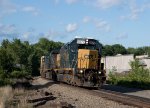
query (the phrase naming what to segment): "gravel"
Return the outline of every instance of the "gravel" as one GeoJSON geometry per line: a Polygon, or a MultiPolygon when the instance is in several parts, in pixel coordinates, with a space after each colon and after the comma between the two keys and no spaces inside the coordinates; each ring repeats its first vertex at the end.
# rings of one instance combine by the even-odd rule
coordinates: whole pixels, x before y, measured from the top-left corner
{"type": "Polygon", "coordinates": [[[105,99],[97,96],[94,96],[90,94],[88,94],[83,91],[78,89],[74,89],[70,87],[63,86],[58,84],[54,84],[52,85],[47,89],[52,92],[55,97],[57,97],[55,101],[64,101],[71,104],[72,105],[78,108],[134,108],[134,107],[126,105],[123,105],[123,104],[108,100],[105,99]]]}
{"type": "MultiPolygon", "coordinates": [[[[70,104],[76,108],[134,108],[136,107],[121,104],[121,103],[116,102],[102,98],[98,96],[95,96],[91,94],[89,94],[86,92],[80,89],[75,89],[77,88],[69,86],[65,86],[62,84],[56,84],[53,82],[49,80],[47,80],[40,78],[38,78],[33,81],[33,85],[42,85],[43,87],[38,90],[42,90],[47,91],[51,93],[52,93],[55,98],[56,96],[56,99],[46,102],[46,104],[38,108],[48,108],[52,105],[50,104],[58,104],[62,102],[66,102],[66,103],[70,104]],[[44,86],[46,87],[43,86],[49,84],[47,83],[52,83],[48,86],[44,86]]],[[[57,108],[59,108],[58,106],[57,108]]]]}

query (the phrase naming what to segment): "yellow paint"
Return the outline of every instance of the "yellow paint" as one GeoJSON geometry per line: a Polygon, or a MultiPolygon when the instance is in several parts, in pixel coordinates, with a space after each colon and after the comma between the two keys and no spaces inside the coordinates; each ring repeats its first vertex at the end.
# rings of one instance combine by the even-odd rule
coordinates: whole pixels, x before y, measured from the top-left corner
{"type": "Polygon", "coordinates": [[[97,69],[98,57],[98,51],[96,50],[80,49],[78,51],[78,68],[93,69],[97,69]]]}
{"type": "Polygon", "coordinates": [[[60,54],[57,54],[56,59],[56,66],[59,67],[60,67],[60,54]]]}
{"type": "Polygon", "coordinates": [[[57,71],[59,70],[70,71],[71,70],[72,72],[73,68],[57,68],[53,70],[57,71]]]}

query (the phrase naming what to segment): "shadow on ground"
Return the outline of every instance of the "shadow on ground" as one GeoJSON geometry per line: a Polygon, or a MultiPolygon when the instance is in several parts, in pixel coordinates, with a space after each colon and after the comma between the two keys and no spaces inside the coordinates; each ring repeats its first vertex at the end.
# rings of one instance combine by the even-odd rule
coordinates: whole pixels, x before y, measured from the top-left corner
{"type": "Polygon", "coordinates": [[[130,88],[119,86],[112,85],[106,84],[102,86],[102,89],[114,91],[124,93],[129,93],[133,92],[142,91],[142,89],[134,88],[130,88]]]}
{"type": "Polygon", "coordinates": [[[31,85],[30,89],[34,89],[32,90],[37,89],[48,88],[50,86],[54,84],[59,84],[59,82],[55,82],[50,80],[45,83],[43,84],[31,84],[31,85]]]}

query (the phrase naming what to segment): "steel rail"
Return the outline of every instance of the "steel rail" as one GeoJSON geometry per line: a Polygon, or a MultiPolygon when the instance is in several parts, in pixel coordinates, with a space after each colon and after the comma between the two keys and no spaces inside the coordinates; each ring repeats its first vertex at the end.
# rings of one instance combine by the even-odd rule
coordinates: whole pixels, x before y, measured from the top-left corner
{"type": "Polygon", "coordinates": [[[107,90],[101,89],[103,90],[96,90],[92,91],[92,94],[99,96],[103,98],[105,98],[109,100],[111,100],[122,103],[123,104],[129,105],[141,108],[150,108],[150,99],[137,96],[129,95],[118,92],[110,91],[111,90],[107,90]]]}

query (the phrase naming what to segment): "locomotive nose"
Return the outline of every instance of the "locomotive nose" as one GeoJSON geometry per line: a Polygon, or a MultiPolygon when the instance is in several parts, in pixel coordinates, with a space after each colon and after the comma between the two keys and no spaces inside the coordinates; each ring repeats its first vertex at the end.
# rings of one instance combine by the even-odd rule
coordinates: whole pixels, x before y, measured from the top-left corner
{"type": "Polygon", "coordinates": [[[96,50],[83,49],[79,49],[78,52],[78,68],[81,69],[97,69],[98,65],[97,67],[98,57],[98,51],[96,50]]]}

